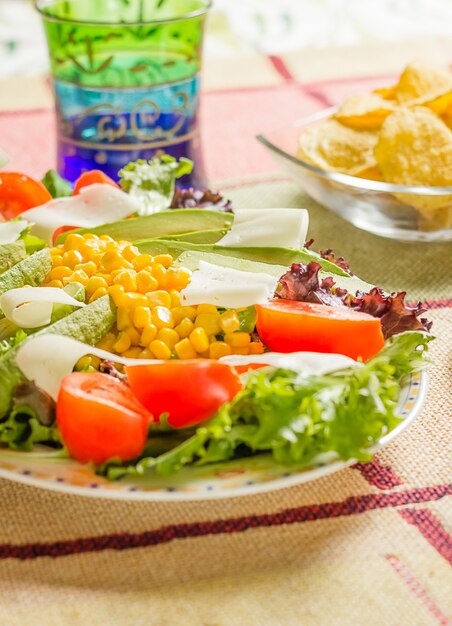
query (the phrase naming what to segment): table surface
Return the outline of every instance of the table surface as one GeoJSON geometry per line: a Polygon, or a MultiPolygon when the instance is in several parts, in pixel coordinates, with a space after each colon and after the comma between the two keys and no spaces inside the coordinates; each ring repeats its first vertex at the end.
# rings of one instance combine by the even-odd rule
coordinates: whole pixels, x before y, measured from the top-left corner
{"type": "MultiPolygon", "coordinates": [[[[452,609],[450,590],[451,537],[450,430],[450,342],[452,322],[451,249],[445,244],[400,244],[359,231],[314,203],[279,170],[254,136],[337,102],[345,96],[387,83],[413,56],[438,54],[438,48],[431,43],[395,46],[376,55],[373,49],[291,53],[283,57],[250,56],[207,61],[202,114],[203,142],[209,180],[228,194],[238,206],[309,207],[315,246],[332,247],[349,260],[355,273],[390,290],[407,289],[409,299],[428,301],[436,341],[432,343],[430,383],[426,407],[413,427],[366,465],[358,465],[312,483],[272,493],[220,501],[178,504],[113,502],[59,494],[0,480],[2,523],[0,527],[0,626],[104,626],[265,626],[356,625],[446,625],[452,609]]],[[[54,164],[54,118],[44,80],[17,80],[0,85],[0,145],[11,155],[11,166],[37,176],[54,164]]]]}

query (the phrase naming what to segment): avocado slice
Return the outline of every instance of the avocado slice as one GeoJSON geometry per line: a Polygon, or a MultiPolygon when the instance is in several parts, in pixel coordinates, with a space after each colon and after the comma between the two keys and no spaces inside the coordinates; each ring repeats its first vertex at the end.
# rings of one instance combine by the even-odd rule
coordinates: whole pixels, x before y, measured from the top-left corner
{"type": "Polygon", "coordinates": [[[169,254],[176,258],[185,252],[189,251],[201,253],[216,254],[233,257],[240,259],[275,265],[280,265],[287,268],[293,263],[300,262],[306,264],[312,261],[318,262],[322,267],[323,271],[341,276],[349,276],[346,272],[338,266],[306,249],[296,250],[285,248],[257,247],[226,247],[213,244],[195,244],[183,241],[159,239],[151,239],[135,242],[141,253],[148,253],[152,255],[169,254]]]}
{"type": "Polygon", "coordinates": [[[228,232],[227,229],[213,229],[209,230],[195,231],[179,234],[173,235],[169,235],[161,238],[173,241],[181,241],[190,243],[201,244],[212,244],[216,243],[228,232]]]}
{"type": "Polygon", "coordinates": [[[19,240],[13,243],[6,244],[0,245],[0,274],[8,270],[16,264],[26,258],[27,254],[25,244],[23,240],[19,240]]]}
{"type": "MultiPolygon", "coordinates": [[[[92,345],[96,344],[110,329],[115,321],[116,315],[116,310],[109,296],[105,296],[82,308],[37,332],[34,336],[42,334],[57,334],[67,336],[92,345]]],[[[0,359],[0,420],[8,413],[16,385],[27,380],[15,363],[15,359],[20,343],[6,352],[0,359]]]]}
{"type": "MultiPolygon", "coordinates": [[[[90,228],[72,230],[71,233],[90,233],[108,235],[117,240],[137,241],[143,239],[162,237],[188,232],[225,229],[229,229],[235,217],[230,213],[200,209],[174,209],[160,212],[145,216],[117,221],[90,228]]],[[[58,236],[57,244],[63,243],[69,232],[58,236]]]]}
{"type": "Polygon", "coordinates": [[[26,285],[31,286],[39,286],[44,280],[52,268],[52,262],[50,253],[48,249],[44,249],[39,251],[19,262],[9,269],[0,275],[0,295],[11,289],[20,288],[26,285]]]}

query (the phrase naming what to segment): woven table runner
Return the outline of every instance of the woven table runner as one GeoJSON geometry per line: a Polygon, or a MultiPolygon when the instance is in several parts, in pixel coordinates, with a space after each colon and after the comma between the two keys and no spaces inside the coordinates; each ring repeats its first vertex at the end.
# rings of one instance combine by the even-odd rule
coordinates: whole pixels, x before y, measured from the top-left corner
{"type": "MultiPolygon", "coordinates": [[[[450,244],[402,244],[359,231],[312,201],[280,172],[254,136],[267,131],[388,81],[418,52],[428,56],[430,48],[412,45],[400,50],[336,54],[307,51],[282,57],[252,57],[218,60],[207,71],[202,117],[204,152],[208,179],[241,207],[307,207],[310,211],[310,236],[315,238],[314,249],[330,247],[347,258],[356,274],[389,290],[406,290],[408,300],[428,302],[436,340],[430,344],[432,363],[427,401],[420,417],[409,430],[379,453],[373,461],[297,487],[264,494],[209,502],[169,503],[120,502],[60,494],[0,480],[0,626],[382,626],[446,626],[452,613],[450,564],[452,557],[450,494],[451,418],[452,257],[450,244]]],[[[19,98],[5,98],[4,84],[0,89],[0,144],[11,157],[10,167],[38,176],[54,164],[54,121],[49,98],[41,88],[30,92],[31,105],[20,89],[19,98]]]]}

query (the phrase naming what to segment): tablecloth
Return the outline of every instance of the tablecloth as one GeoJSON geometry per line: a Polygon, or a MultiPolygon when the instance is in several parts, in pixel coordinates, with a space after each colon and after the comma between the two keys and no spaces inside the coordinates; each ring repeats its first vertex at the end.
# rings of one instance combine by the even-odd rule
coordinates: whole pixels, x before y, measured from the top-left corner
{"type": "MultiPolygon", "coordinates": [[[[320,80],[315,80],[307,52],[279,57],[250,56],[245,59],[225,59],[209,66],[203,101],[203,141],[209,179],[239,206],[308,207],[311,215],[310,233],[318,247],[332,247],[349,260],[355,273],[390,290],[407,289],[409,299],[427,301],[436,339],[431,345],[431,368],[427,404],[415,424],[371,461],[298,487],[246,497],[187,503],[120,502],[60,494],[0,480],[0,626],[332,626],[359,625],[430,626],[451,624],[450,564],[452,557],[450,494],[451,420],[452,253],[449,244],[402,244],[359,231],[313,202],[278,169],[253,136],[266,131],[390,79],[414,53],[414,46],[393,50],[386,65],[369,53],[357,52],[349,69],[350,52],[323,54],[323,64],[314,63],[320,80]]],[[[0,116],[0,144],[12,156],[12,166],[38,176],[54,163],[54,121],[42,83],[44,98],[36,107],[30,106],[34,91],[25,105],[5,106],[0,116]]]]}

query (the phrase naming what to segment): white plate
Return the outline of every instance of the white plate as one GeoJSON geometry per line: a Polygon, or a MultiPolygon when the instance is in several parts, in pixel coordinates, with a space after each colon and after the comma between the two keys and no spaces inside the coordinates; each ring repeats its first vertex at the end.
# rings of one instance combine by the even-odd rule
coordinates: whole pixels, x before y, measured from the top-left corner
{"type": "MultiPolygon", "coordinates": [[[[0,477],[33,486],[71,494],[124,500],[147,501],[157,500],[164,501],[198,500],[248,495],[288,487],[310,481],[340,470],[354,463],[353,459],[346,461],[339,461],[333,456],[318,458],[308,467],[303,469],[279,465],[268,455],[260,455],[225,463],[195,468],[187,467],[174,476],[166,478],[152,475],[144,478],[112,482],[96,475],[90,467],[65,458],[49,459],[49,453],[42,450],[28,453],[1,449],[0,454],[0,477]]],[[[424,402],[427,384],[427,374],[416,373],[412,375],[407,385],[402,389],[397,412],[403,420],[395,429],[383,437],[370,451],[376,451],[396,438],[418,417],[424,402]]]]}

